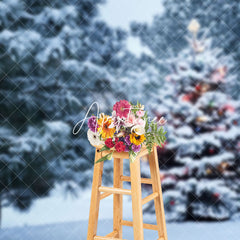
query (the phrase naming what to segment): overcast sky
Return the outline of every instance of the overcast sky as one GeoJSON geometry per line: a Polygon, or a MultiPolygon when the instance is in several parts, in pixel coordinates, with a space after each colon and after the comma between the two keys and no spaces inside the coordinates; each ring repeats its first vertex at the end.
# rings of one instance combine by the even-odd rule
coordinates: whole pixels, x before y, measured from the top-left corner
{"type": "Polygon", "coordinates": [[[127,29],[131,21],[135,21],[134,20],[142,22],[151,22],[153,16],[162,12],[162,3],[161,5],[162,0],[106,0],[106,4],[101,5],[100,10],[101,17],[105,20],[111,25],[116,27],[117,26],[127,29]]]}
{"type": "MultiPolygon", "coordinates": [[[[101,5],[100,10],[100,17],[107,22],[110,26],[115,27],[120,27],[126,30],[129,30],[129,26],[132,21],[144,22],[151,23],[153,16],[157,14],[161,14],[163,10],[162,3],[161,5],[162,0],[107,0],[105,4],[101,5]]],[[[148,50],[144,47],[143,47],[138,39],[130,37],[128,41],[128,48],[134,53],[138,55],[142,52],[148,50]]]]}

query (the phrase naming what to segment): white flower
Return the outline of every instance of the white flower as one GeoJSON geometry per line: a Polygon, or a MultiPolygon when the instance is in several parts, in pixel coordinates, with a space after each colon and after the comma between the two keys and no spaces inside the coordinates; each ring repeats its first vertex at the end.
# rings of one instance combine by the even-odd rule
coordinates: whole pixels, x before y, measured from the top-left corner
{"type": "Polygon", "coordinates": [[[109,128],[114,128],[115,126],[113,121],[108,127],[109,128]]]}
{"type": "Polygon", "coordinates": [[[116,111],[113,111],[112,114],[112,118],[116,117],[116,111]]]}
{"type": "Polygon", "coordinates": [[[152,121],[153,122],[157,120],[157,117],[154,117],[152,121]]]}
{"type": "Polygon", "coordinates": [[[123,133],[122,131],[118,133],[117,136],[118,137],[123,137],[124,135],[124,131],[123,133]]]}
{"type": "Polygon", "coordinates": [[[198,21],[196,20],[198,19],[192,19],[188,26],[188,28],[189,32],[194,33],[196,34],[199,30],[200,29],[200,25],[198,21]]]}
{"type": "Polygon", "coordinates": [[[91,145],[96,146],[104,144],[104,142],[100,140],[100,134],[98,132],[94,132],[89,129],[87,133],[87,136],[89,141],[91,145]]]}
{"type": "Polygon", "coordinates": [[[142,135],[145,134],[145,127],[141,125],[136,125],[131,128],[131,132],[135,131],[134,132],[138,135],[142,135]]]}
{"type": "Polygon", "coordinates": [[[136,118],[134,114],[132,113],[128,114],[128,115],[125,121],[124,122],[124,126],[127,127],[132,127],[135,123],[136,125],[136,118]]]}
{"type": "Polygon", "coordinates": [[[162,126],[166,124],[167,120],[163,117],[162,116],[158,122],[159,124],[160,125],[162,126]]]}

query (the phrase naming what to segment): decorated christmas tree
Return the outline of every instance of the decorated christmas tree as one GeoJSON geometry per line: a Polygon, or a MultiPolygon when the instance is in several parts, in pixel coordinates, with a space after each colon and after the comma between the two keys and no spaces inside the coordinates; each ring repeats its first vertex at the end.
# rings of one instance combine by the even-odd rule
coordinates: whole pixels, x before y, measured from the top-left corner
{"type": "MultiPolygon", "coordinates": [[[[212,48],[211,40],[203,38],[205,32],[200,30],[200,25],[197,20],[192,20],[188,27],[189,33],[188,37],[189,47],[182,51],[176,58],[169,60],[168,64],[171,68],[171,73],[166,77],[166,81],[162,92],[159,96],[161,104],[155,113],[159,117],[166,115],[167,121],[168,141],[159,151],[159,159],[163,185],[165,209],[168,220],[176,221],[181,220],[227,220],[240,210],[240,185],[239,181],[240,171],[240,139],[239,102],[232,99],[230,89],[237,80],[234,74],[230,72],[232,62],[231,58],[224,57],[220,49],[212,48]]],[[[145,212],[153,212],[152,204],[145,208],[145,212]]]]}
{"type": "MultiPolygon", "coordinates": [[[[225,54],[233,56],[235,60],[234,70],[239,76],[240,70],[238,65],[240,57],[239,36],[240,10],[239,12],[240,5],[238,0],[227,1],[217,0],[214,1],[210,0],[199,1],[191,0],[192,1],[186,0],[181,1],[173,0],[162,0],[164,9],[162,14],[155,16],[151,24],[141,23],[132,23],[132,31],[135,36],[139,36],[143,44],[147,46],[158,59],[160,58],[163,60],[170,57],[174,54],[180,52],[188,43],[185,41],[186,29],[190,19],[196,18],[200,21],[202,25],[207,27],[207,30],[213,41],[212,43],[213,47],[221,47],[221,48],[225,54]]],[[[240,89],[238,80],[238,87],[233,90],[232,94],[234,94],[238,98],[240,89]]]]}

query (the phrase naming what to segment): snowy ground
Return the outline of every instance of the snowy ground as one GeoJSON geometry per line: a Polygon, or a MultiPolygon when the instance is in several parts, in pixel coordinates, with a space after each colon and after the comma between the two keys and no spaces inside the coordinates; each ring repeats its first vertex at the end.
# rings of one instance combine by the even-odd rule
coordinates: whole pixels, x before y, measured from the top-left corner
{"type": "MultiPolygon", "coordinates": [[[[19,227],[0,230],[0,240],[86,240],[87,228],[87,221],[80,221],[78,222],[64,223],[40,226],[24,227],[19,227]]],[[[240,236],[240,222],[225,222],[223,223],[197,223],[167,224],[168,236],[168,240],[215,240],[219,239],[224,240],[239,240],[240,236]]],[[[111,220],[101,220],[99,223],[99,230],[98,234],[103,235],[111,232],[112,227],[111,220]]],[[[132,240],[133,238],[132,228],[128,227],[124,227],[123,232],[123,236],[125,239],[132,240]]],[[[149,230],[144,233],[144,235],[146,240],[157,240],[157,232],[149,230]]]]}
{"type": "MultiPolygon", "coordinates": [[[[90,202],[91,193],[90,189],[85,191],[79,190],[77,197],[69,195],[64,195],[64,190],[61,186],[57,186],[53,191],[49,197],[39,199],[34,201],[33,206],[29,210],[25,212],[19,211],[11,207],[3,208],[2,217],[2,227],[5,228],[20,226],[18,227],[29,225],[39,225],[65,222],[69,222],[85,220],[88,218],[90,202]]],[[[105,210],[111,208],[113,200],[111,196],[101,201],[100,208],[100,212],[99,219],[108,219],[112,218],[112,211],[107,211],[105,210]]],[[[124,196],[124,212],[131,214],[131,204],[129,196],[124,196]]],[[[127,214],[125,217],[129,217],[127,214]]]]}
{"type": "MultiPolygon", "coordinates": [[[[63,197],[62,189],[59,185],[53,192],[50,197],[41,199],[35,201],[33,207],[27,212],[19,212],[12,208],[3,209],[3,228],[0,232],[0,240],[82,240],[86,240],[87,228],[87,221],[89,210],[89,205],[91,193],[89,190],[79,192],[79,196],[77,198],[63,197]]],[[[169,240],[214,240],[218,239],[225,240],[240,240],[240,221],[228,221],[230,222],[214,223],[185,223],[179,224],[167,223],[167,227],[169,240]]],[[[110,197],[101,202],[100,209],[99,235],[104,235],[112,231],[112,211],[108,210],[112,208],[112,198],[110,197]]],[[[124,199],[124,219],[128,220],[131,219],[131,205],[130,198],[126,196],[124,199]]],[[[157,233],[154,231],[148,230],[144,232],[146,240],[157,240],[157,233]]],[[[124,227],[124,238],[129,240],[133,239],[133,235],[132,228],[128,227],[124,227]]],[[[145,222],[149,223],[149,219],[145,219],[145,222]]]]}

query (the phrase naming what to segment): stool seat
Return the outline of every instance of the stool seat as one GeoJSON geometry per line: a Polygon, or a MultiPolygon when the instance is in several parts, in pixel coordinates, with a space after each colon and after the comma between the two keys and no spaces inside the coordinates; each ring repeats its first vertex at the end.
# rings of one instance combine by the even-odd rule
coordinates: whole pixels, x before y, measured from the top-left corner
{"type": "Polygon", "coordinates": [[[92,191],[89,216],[88,231],[87,240],[105,240],[109,239],[114,240],[123,240],[122,235],[122,226],[133,227],[134,233],[134,240],[144,240],[144,236],[143,229],[156,230],[158,233],[158,240],[167,240],[167,235],[163,202],[158,159],[156,146],[154,146],[150,154],[144,145],[134,162],[129,161],[130,167],[130,176],[123,176],[123,159],[129,159],[129,156],[127,152],[120,152],[114,151],[112,156],[113,156],[114,165],[113,170],[113,187],[102,186],[103,162],[95,163],[101,158],[113,151],[99,151],[102,146],[97,146],[95,153],[95,161],[92,185],[92,191]],[[97,229],[99,209],[100,201],[113,194],[113,231],[105,236],[97,236],[97,229]],[[156,219],[157,225],[143,223],[143,217],[142,206],[152,200],[154,201],[155,207],[156,219]],[[129,221],[123,220],[123,195],[131,195],[132,199],[132,207],[133,221],[129,221]],[[140,157],[146,156],[149,161],[150,170],[151,174],[151,178],[141,178],[140,165],[140,157]],[[142,195],[141,184],[148,184],[152,185],[153,193],[142,199],[142,195]],[[131,190],[123,188],[123,182],[131,182],[131,190]]]}
{"type": "MultiPolygon", "coordinates": [[[[129,153],[127,152],[121,152],[113,151],[113,153],[112,157],[115,158],[129,159],[129,153]]],[[[139,154],[138,155],[139,158],[147,154],[148,152],[147,147],[146,149],[146,145],[143,145],[141,148],[141,150],[139,154]]],[[[104,156],[112,152],[112,149],[111,151],[109,150],[105,150],[104,152],[103,150],[103,155],[101,156],[104,156]]],[[[96,150],[98,151],[104,146],[102,145],[98,145],[100,146],[95,146],[96,150]]]]}

